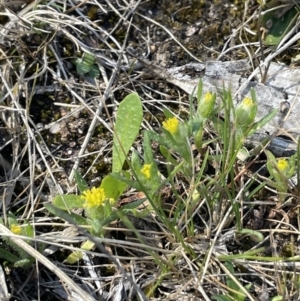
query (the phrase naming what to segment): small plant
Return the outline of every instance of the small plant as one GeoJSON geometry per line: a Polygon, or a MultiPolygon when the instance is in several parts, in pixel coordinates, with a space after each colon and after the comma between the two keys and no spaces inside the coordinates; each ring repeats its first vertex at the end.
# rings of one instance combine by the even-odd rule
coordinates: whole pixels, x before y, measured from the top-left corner
{"type": "MultiPolygon", "coordinates": [[[[129,211],[134,211],[135,207],[139,206],[144,200],[137,201],[133,204],[126,205],[117,210],[118,200],[127,187],[126,180],[129,180],[129,174],[121,170],[127,155],[139,131],[142,120],[142,109],[141,102],[137,94],[133,93],[125,98],[120,105],[116,120],[114,141],[113,154],[113,168],[114,176],[108,174],[102,181],[100,187],[95,187],[89,188],[87,183],[79,173],[75,170],[75,179],[80,195],[75,194],[57,195],[53,200],[53,205],[49,204],[44,204],[46,209],[50,212],[64,219],[70,220],[74,223],[88,228],[91,234],[98,236],[103,236],[104,232],[103,227],[129,211]],[[75,208],[82,208],[84,211],[85,218],[70,211],[75,208]],[[122,180],[117,179],[122,176],[122,180]]],[[[66,262],[73,263],[80,259],[82,254],[74,251],[68,258],[66,262]]],[[[91,250],[95,245],[90,242],[85,242],[82,248],[86,250],[91,250]]]]}
{"type": "MultiPolygon", "coordinates": [[[[80,195],[70,194],[56,196],[53,200],[54,207],[49,204],[45,204],[46,209],[55,214],[62,216],[61,212],[57,209],[69,211],[75,208],[83,208],[86,217],[73,213],[68,213],[69,216],[76,224],[89,227],[90,232],[94,235],[99,236],[103,235],[102,228],[114,219],[113,217],[114,209],[116,209],[116,203],[122,193],[123,193],[127,186],[124,182],[117,180],[109,175],[104,178],[99,188],[93,187],[89,189],[87,184],[78,172],[75,172],[75,177],[78,188],[81,193],[80,195]]],[[[117,215],[114,215],[116,220],[117,215]]]]}
{"type": "Polygon", "coordinates": [[[76,69],[78,74],[83,75],[89,75],[89,76],[94,78],[98,78],[100,74],[98,66],[95,63],[95,56],[91,54],[87,53],[84,53],[82,57],[83,58],[77,58],[75,61],[76,69]]]}
{"type": "MultiPolygon", "coordinates": [[[[8,251],[7,247],[4,249],[0,247],[0,258],[4,259],[8,263],[13,264],[14,267],[21,267],[25,268],[31,265],[35,260],[26,252],[12,241],[9,237],[3,237],[4,242],[14,251],[19,255],[14,255],[13,252],[8,251]]],[[[12,233],[30,238],[33,238],[34,234],[32,225],[26,222],[22,223],[22,224],[18,222],[17,218],[11,213],[9,212],[7,222],[8,220],[8,226],[12,233]]],[[[32,243],[29,239],[26,243],[32,243]]],[[[4,225],[3,220],[0,221],[4,225]]]]}
{"type": "Polygon", "coordinates": [[[212,296],[212,300],[223,301],[243,301],[247,298],[244,292],[246,289],[247,291],[251,288],[251,284],[247,284],[247,285],[243,287],[236,278],[235,280],[234,277],[234,268],[232,263],[227,261],[224,265],[227,270],[228,274],[230,274],[230,276],[226,276],[226,283],[229,292],[228,295],[214,295],[212,296]]]}
{"type": "MultiPolygon", "coordinates": [[[[170,112],[166,110],[164,111],[166,118],[162,125],[162,133],[158,134],[150,131],[147,134],[151,140],[155,141],[159,144],[160,150],[167,162],[170,174],[168,180],[180,175],[186,178],[187,183],[196,182],[203,183],[207,182],[207,184],[199,184],[198,187],[192,188],[191,195],[192,197],[188,207],[191,211],[200,195],[207,195],[207,190],[211,189],[217,185],[223,188],[229,200],[235,200],[234,190],[229,188],[234,182],[236,165],[240,154],[244,151],[243,144],[245,139],[262,127],[275,115],[277,111],[273,110],[266,116],[260,120],[255,121],[257,110],[257,102],[254,90],[251,90],[251,97],[246,97],[235,107],[234,107],[230,91],[223,90],[221,95],[222,103],[217,109],[215,106],[216,95],[209,92],[203,95],[202,81],[199,82],[197,93],[197,107],[190,105],[191,110],[189,120],[185,122],[180,121],[170,112]],[[210,156],[204,152],[205,148],[210,143],[220,143],[228,151],[210,156]],[[210,118],[213,126],[218,138],[206,141],[203,138],[203,130],[210,118]],[[207,160],[211,160],[216,167],[216,177],[208,180],[207,176],[204,176],[204,171],[207,160]],[[191,142],[193,141],[199,153],[205,154],[203,163],[195,162],[193,155],[191,142]],[[201,164],[203,167],[196,174],[195,169],[196,164],[201,164]],[[224,111],[224,119],[219,118],[217,112],[224,111]]],[[[218,200],[221,192],[217,191],[207,200],[213,210],[214,206],[218,205],[218,200]]],[[[240,209],[238,204],[232,201],[232,206],[238,222],[238,231],[242,228],[239,221],[240,209]]],[[[155,164],[152,158],[147,164],[155,164]]]]}
{"type": "Polygon", "coordinates": [[[266,150],[267,158],[268,158],[267,163],[267,168],[270,174],[271,180],[266,180],[269,185],[277,190],[280,201],[284,201],[288,190],[289,190],[290,186],[289,180],[295,173],[296,162],[296,158],[297,154],[293,155],[289,159],[285,158],[276,159],[272,153],[266,150]]]}

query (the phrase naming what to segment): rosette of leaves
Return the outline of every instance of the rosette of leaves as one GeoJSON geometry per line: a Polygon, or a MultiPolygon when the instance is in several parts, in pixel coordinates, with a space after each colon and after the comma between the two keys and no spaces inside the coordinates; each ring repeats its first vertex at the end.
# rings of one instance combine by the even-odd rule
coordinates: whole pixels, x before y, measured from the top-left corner
{"type": "Polygon", "coordinates": [[[75,60],[76,70],[78,74],[83,75],[87,75],[91,77],[95,78],[99,77],[100,74],[98,66],[95,63],[95,56],[91,54],[87,53],[83,53],[85,54],[81,57],[83,58],[78,58],[75,60]]]}

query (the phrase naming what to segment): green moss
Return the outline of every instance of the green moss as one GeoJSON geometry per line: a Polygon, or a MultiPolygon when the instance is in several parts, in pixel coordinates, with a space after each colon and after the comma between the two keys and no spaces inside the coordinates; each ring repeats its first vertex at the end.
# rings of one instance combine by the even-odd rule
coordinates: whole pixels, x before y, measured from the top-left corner
{"type": "Polygon", "coordinates": [[[291,257],[295,256],[296,248],[294,244],[290,242],[286,242],[282,248],[280,256],[281,255],[283,257],[291,257]]]}
{"type": "Polygon", "coordinates": [[[93,21],[97,19],[98,11],[99,11],[99,7],[95,5],[91,5],[93,6],[88,7],[87,13],[86,14],[90,19],[91,20],[93,21]]]}

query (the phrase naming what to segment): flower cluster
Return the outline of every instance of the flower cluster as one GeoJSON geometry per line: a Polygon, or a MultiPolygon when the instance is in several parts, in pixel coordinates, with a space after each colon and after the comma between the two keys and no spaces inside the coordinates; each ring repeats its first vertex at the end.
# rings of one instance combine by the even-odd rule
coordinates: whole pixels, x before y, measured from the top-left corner
{"type": "Polygon", "coordinates": [[[244,107],[251,108],[254,104],[253,100],[249,97],[245,97],[242,102],[242,104],[244,107]]]}
{"type": "Polygon", "coordinates": [[[112,198],[108,198],[105,193],[105,190],[102,188],[97,188],[93,187],[92,189],[85,190],[82,194],[80,198],[84,200],[83,207],[85,211],[86,216],[92,220],[99,219],[106,217],[107,211],[111,211],[112,205],[114,204],[115,200],[112,198]]]}
{"type": "Polygon", "coordinates": [[[179,120],[175,117],[171,117],[173,118],[168,118],[167,120],[162,123],[163,127],[164,128],[168,131],[173,135],[177,133],[179,128],[179,120]]]}
{"type": "Polygon", "coordinates": [[[10,227],[11,232],[17,235],[21,235],[22,233],[22,227],[20,225],[16,224],[12,224],[10,227]]]}
{"type": "Polygon", "coordinates": [[[84,191],[81,196],[81,198],[85,201],[83,205],[84,209],[85,208],[99,207],[102,206],[104,202],[106,199],[105,193],[103,188],[97,188],[93,187],[92,189],[84,191]]]}
{"type": "Polygon", "coordinates": [[[148,179],[150,179],[151,173],[151,164],[144,164],[141,170],[141,173],[148,179]]]}
{"type": "Polygon", "coordinates": [[[277,166],[280,171],[282,172],[286,171],[286,168],[287,170],[289,164],[288,163],[286,159],[279,159],[277,162],[277,166]]]}

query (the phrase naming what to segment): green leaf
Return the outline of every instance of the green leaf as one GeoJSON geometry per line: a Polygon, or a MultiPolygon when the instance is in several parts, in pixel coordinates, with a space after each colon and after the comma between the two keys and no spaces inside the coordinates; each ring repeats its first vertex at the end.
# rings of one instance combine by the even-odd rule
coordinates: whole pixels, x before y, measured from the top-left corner
{"type": "Polygon", "coordinates": [[[120,175],[119,173],[111,173],[110,175],[115,178],[120,180],[121,181],[122,181],[128,185],[126,186],[129,186],[136,189],[136,190],[141,191],[142,189],[142,188],[138,181],[134,180],[130,180],[130,179],[120,175]]]}
{"type": "Polygon", "coordinates": [[[248,148],[243,147],[242,148],[238,150],[237,158],[243,162],[245,162],[246,159],[249,158],[250,155],[248,150],[246,149],[248,148]]]}
{"type": "Polygon", "coordinates": [[[101,236],[102,232],[102,230],[103,226],[115,220],[112,215],[103,220],[91,219],[89,221],[89,225],[93,226],[92,227],[92,229],[91,233],[97,236],[101,236]]]}
{"type": "Polygon", "coordinates": [[[33,259],[27,258],[19,260],[16,262],[15,261],[14,267],[21,267],[25,268],[30,266],[33,262],[33,259]]]}
{"type": "Polygon", "coordinates": [[[273,260],[279,261],[283,259],[280,257],[261,257],[258,255],[266,251],[264,247],[261,247],[261,248],[249,250],[249,251],[242,253],[230,255],[219,255],[217,258],[222,261],[231,261],[239,259],[243,259],[244,260],[248,259],[252,260],[256,260],[275,261],[273,260]]]}
{"type": "Polygon", "coordinates": [[[69,195],[58,195],[54,197],[53,201],[53,205],[56,207],[66,211],[76,208],[82,208],[84,200],[80,197],[82,196],[71,194],[67,194],[69,195]]]}
{"type": "Polygon", "coordinates": [[[271,301],[282,301],[283,299],[283,297],[281,296],[276,296],[272,298],[271,301]]]}
{"type": "Polygon", "coordinates": [[[16,256],[2,248],[0,248],[0,258],[5,260],[11,263],[13,263],[17,262],[20,258],[16,256]]]}
{"type": "MultiPolygon", "coordinates": [[[[203,129],[203,121],[198,117],[200,116],[197,116],[190,125],[190,127],[192,131],[192,133],[197,134],[200,129],[203,129]]],[[[198,112],[197,114],[199,115],[198,112]]]]}
{"type": "Polygon", "coordinates": [[[140,199],[136,201],[134,201],[122,206],[119,210],[120,211],[124,214],[126,214],[130,212],[132,210],[136,208],[142,204],[146,201],[146,198],[141,198],[143,199],[140,199]]]}
{"type": "Polygon", "coordinates": [[[268,179],[265,179],[264,181],[266,185],[270,185],[269,186],[274,188],[279,192],[284,192],[284,188],[286,192],[286,190],[284,186],[283,184],[282,186],[282,183],[275,182],[268,179]]]}
{"type": "Polygon", "coordinates": [[[203,84],[202,79],[200,79],[198,84],[197,93],[197,99],[199,105],[201,99],[202,99],[203,88],[203,84]]]}
{"type": "Polygon", "coordinates": [[[81,246],[81,249],[90,251],[91,250],[95,247],[95,243],[89,240],[85,241],[81,246]]]}
{"type": "Polygon", "coordinates": [[[76,66],[76,72],[79,74],[83,75],[89,72],[91,68],[88,64],[87,66],[82,60],[80,63],[79,61],[77,65],[76,66]]]}
{"type": "MultiPolygon", "coordinates": [[[[227,286],[236,292],[231,291],[229,294],[237,301],[244,301],[246,296],[245,295],[241,288],[241,283],[239,286],[231,277],[227,276],[226,279],[227,286]]],[[[235,271],[234,272],[234,267],[232,263],[230,261],[226,261],[224,264],[230,273],[233,275],[235,271]]]]}
{"type": "Polygon", "coordinates": [[[200,151],[202,147],[203,130],[201,127],[196,134],[195,132],[194,139],[195,143],[195,147],[196,146],[198,151],[200,151]]]}
{"type": "Polygon", "coordinates": [[[141,161],[139,157],[139,155],[136,150],[133,150],[131,160],[131,166],[133,170],[137,173],[139,173],[142,167],[141,161]]]}
{"type": "Polygon", "coordinates": [[[253,134],[263,127],[265,125],[277,114],[278,110],[279,109],[272,109],[269,113],[258,121],[259,122],[254,123],[253,128],[252,126],[251,130],[248,135],[250,135],[249,136],[253,134]]]}
{"type": "Polygon", "coordinates": [[[160,145],[160,151],[161,153],[167,161],[174,165],[174,166],[178,165],[178,161],[177,163],[176,159],[173,158],[172,155],[168,149],[163,146],[160,145]]]}
{"type": "Polygon", "coordinates": [[[32,225],[29,224],[23,225],[22,229],[23,228],[22,232],[23,234],[24,235],[30,237],[34,237],[34,229],[32,225]]]}
{"type": "Polygon", "coordinates": [[[213,115],[212,119],[214,126],[214,130],[216,130],[218,136],[223,138],[224,140],[224,132],[229,138],[229,134],[227,130],[226,132],[225,126],[225,122],[218,117],[214,116],[213,115]]]}
{"type": "Polygon", "coordinates": [[[261,20],[262,24],[268,31],[264,39],[265,44],[270,46],[273,45],[278,45],[284,36],[289,31],[296,21],[297,20],[297,16],[299,13],[297,7],[295,6],[279,18],[278,19],[278,14],[280,9],[274,10],[268,12],[263,15],[261,20]]]}
{"type": "Polygon", "coordinates": [[[99,67],[98,66],[94,64],[95,65],[92,65],[89,71],[89,76],[93,77],[94,78],[98,78],[100,75],[99,67]]]}
{"type": "MultiPolygon", "coordinates": [[[[226,282],[228,287],[234,290],[238,291],[239,289],[239,287],[230,277],[226,277],[226,282]]],[[[234,269],[233,265],[230,261],[226,261],[224,264],[225,266],[231,274],[234,274],[234,269]]]]}
{"type": "Polygon", "coordinates": [[[229,297],[230,296],[219,295],[213,295],[212,298],[212,300],[223,301],[232,301],[235,300],[229,297]]]}
{"type": "Polygon", "coordinates": [[[92,54],[88,53],[84,53],[83,58],[84,63],[90,67],[95,63],[95,56],[92,54]]]}
{"type": "MultiPolygon", "coordinates": [[[[106,197],[108,198],[112,198],[116,201],[118,200],[122,193],[126,190],[127,186],[127,184],[123,181],[117,179],[111,175],[107,175],[102,181],[100,187],[104,189],[106,197]]],[[[124,173],[125,177],[129,177],[129,175],[128,173],[124,173]]]]}
{"type": "MultiPolygon", "coordinates": [[[[83,252],[76,250],[77,251],[73,251],[67,258],[66,261],[68,264],[72,264],[76,263],[80,260],[81,260],[83,256],[83,252]]],[[[85,241],[81,246],[81,249],[89,251],[93,249],[95,245],[96,244],[92,242],[88,240],[89,241],[85,241]]]]}
{"type": "Polygon", "coordinates": [[[152,150],[150,141],[149,136],[149,132],[147,131],[145,131],[144,134],[143,148],[144,154],[144,160],[146,164],[152,164],[150,163],[154,162],[153,154],[153,150],[152,150]]]}
{"type": "Polygon", "coordinates": [[[70,213],[70,214],[56,207],[49,203],[43,203],[43,204],[46,209],[47,210],[54,215],[59,217],[66,221],[71,222],[76,225],[88,225],[87,219],[81,216],[74,213],[70,213]]]}
{"type": "Polygon", "coordinates": [[[75,170],[74,173],[76,183],[80,192],[81,193],[82,193],[89,188],[87,182],[85,180],[77,170],[75,170]]]}
{"type": "Polygon", "coordinates": [[[174,116],[174,114],[167,108],[163,108],[163,113],[165,117],[165,119],[173,118],[174,116]]]}
{"type": "Polygon", "coordinates": [[[19,224],[16,217],[15,216],[12,212],[9,212],[8,217],[8,224],[10,228],[12,225],[19,225],[19,224]]]}
{"type": "Polygon", "coordinates": [[[277,183],[276,184],[280,186],[278,188],[277,186],[277,190],[279,188],[280,189],[286,180],[286,179],[283,173],[278,168],[278,163],[275,157],[270,151],[266,150],[265,149],[265,153],[267,156],[267,168],[271,176],[275,179],[277,183]]]}
{"type": "Polygon", "coordinates": [[[87,53],[85,53],[82,59],[76,60],[76,70],[78,74],[85,74],[89,72],[90,72],[91,69],[95,62],[95,56],[91,54],[87,53]]]}
{"type": "Polygon", "coordinates": [[[160,135],[154,132],[150,131],[148,133],[150,140],[157,142],[158,144],[163,146],[170,151],[170,150],[174,150],[175,146],[176,146],[176,142],[173,137],[171,133],[163,128],[162,129],[163,135],[160,135]]]}
{"type": "Polygon", "coordinates": [[[124,99],[120,104],[116,117],[115,130],[113,141],[114,142],[113,149],[113,162],[112,171],[117,172],[121,171],[127,155],[131,147],[139,132],[143,117],[143,113],[142,104],[138,94],[132,93],[127,96],[124,99]]]}
{"type": "Polygon", "coordinates": [[[82,259],[83,255],[83,253],[81,251],[77,250],[75,251],[74,251],[69,255],[65,261],[66,261],[66,263],[70,264],[74,264],[78,262],[78,261],[82,259]]]}

